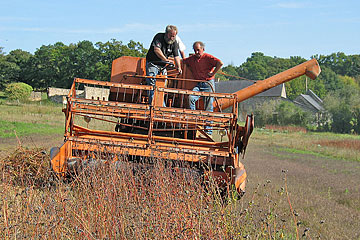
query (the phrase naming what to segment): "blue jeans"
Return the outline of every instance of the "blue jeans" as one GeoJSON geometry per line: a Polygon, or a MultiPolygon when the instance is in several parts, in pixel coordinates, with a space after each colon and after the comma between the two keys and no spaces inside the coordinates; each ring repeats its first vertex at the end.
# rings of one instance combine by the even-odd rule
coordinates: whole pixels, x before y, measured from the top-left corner
{"type": "MultiPolygon", "coordinates": [[[[198,92],[213,92],[211,87],[210,84],[214,87],[214,79],[204,82],[200,82],[191,90],[198,92]]],[[[213,97],[203,97],[204,101],[204,109],[207,111],[213,111],[213,101],[214,101],[213,97]]],[[[195,110],[196,108],[195,106],[196,100],[197,102],[200,97],[201,96],[190,95],[189,98],[189,103],[190,109],[195,110]]]]}
{"type": "MultiPolygon", "coordinates": [[[[215,90],[214,79],[204,82],[199,82],[193,89],[193,91],[200,92],[213,92],[213,89],[215,90]],[[210,83],[213,87],[213,88],[211,88],[210,83]]],[[[213,104],[214,98],[212,97],[203,97],[204,103],[204,108],[206,111],[210,111],[213,112],[213,104]]],[[[196,102],[200,97],[201,96],[190,95],[189,98],[189,103],[190,109],[195,110],[196,108],[196,102]]],[[[212,131],[211,127],[206,127],[207,131],[205,131],[209,134],[212,134],[212,131]]]]}
{"type": "MultiPolygon", "coordinates": [[[[160,67],[152,63],[147,61],[146,64],[146,74],[147,76],[151,76],[156,77],[154,76],[159,75],[160,71],[160,67]]],[[[151,86],[155,86],[156,80],[156,78],[146,78],[146,84],[151,86]]],[[[151,90],[149,91],[148,90],[149,103],[151,106],[153,97],[155,91],[151,90]]],[[[167,75],[167,70],[165,69],[161,71],[163,75],[167,75]]]]}

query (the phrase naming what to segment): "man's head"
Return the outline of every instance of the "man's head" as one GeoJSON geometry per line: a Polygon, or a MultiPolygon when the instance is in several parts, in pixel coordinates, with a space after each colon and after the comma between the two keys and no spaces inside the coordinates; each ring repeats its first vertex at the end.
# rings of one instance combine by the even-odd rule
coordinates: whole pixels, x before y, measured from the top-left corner
{"type": "Polygon", "coordinates": [[[193,46],[194,52],[196,57],[199,58],[204,54],[205,46],[205,44],[204,43],[200,41],[195,41],[197,42],[194,42],[193,46]]]}
{"type": "Polygon", "coordinates": [[[165,40],[167,43],[168,44],[173,44],[175,41],[176,36],[178,32],[178,30],[176,26],[172,25],[168,25],[165,30],[165,37],[164,35],[165,40]]]}

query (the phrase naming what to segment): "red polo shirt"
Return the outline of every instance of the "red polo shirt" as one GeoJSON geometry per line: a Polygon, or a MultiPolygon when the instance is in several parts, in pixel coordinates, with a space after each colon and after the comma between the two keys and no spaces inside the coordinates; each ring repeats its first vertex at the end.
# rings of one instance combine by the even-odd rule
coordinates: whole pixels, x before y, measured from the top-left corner
{"type": "Polygon", "coordinates": [[[183,60],[185,64],[189,67],[193,75],[194,79],[201,80],[209,80],[214,79],[214,76],[210,77],[209,78],[208,74],[216,65],[216,64],[221,61],[217,58],[209,54],[205,53],[203,53],[203,55],[199,58],[198,58],[194,55],[191,56],[183,60]]]}

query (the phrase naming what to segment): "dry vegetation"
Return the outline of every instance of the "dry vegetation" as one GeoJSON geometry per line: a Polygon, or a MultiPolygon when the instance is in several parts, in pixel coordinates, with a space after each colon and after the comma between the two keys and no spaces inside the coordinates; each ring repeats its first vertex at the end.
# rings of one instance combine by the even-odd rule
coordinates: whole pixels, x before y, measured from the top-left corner
{"type": "MultiPolygon", "coordinates": [[[[359,239],[360,195],[359,183],[360,141],[359,136],[324,133],[312,133],[289,127],[283,128],[269,127],[265,129],[256,129],[251,138],[244,162],[248,173],[247,194],[240,200],[236,200],[236,195],[226,198],[221,197],[216,186],[211,181],[205,184],[187,171],[174,171],[166,166],[162,160],[157,160],[153,168],[146,168],[142,171],[135,171],[130,162],[125,161],[120,170],[111,165],[101,165],[94,172],[92,168],[79,175],[72,181],[59,181],[49,169],[49,157],[47,151],[52,146],[59,146],[63,139],[61,135],[31,135],[0,139],[0,239],[198,239],[359,239]],[[32,148],[39,145],[44,148],[32,148]]],[[[0,110],[2,121],[21,121],[29,123],[42,123],[57,126],[63,126],[63,114],[60,107],[42,106],[3,106],[0,110]]]]}
{"type": "Polygon", "coordinates": [[[308,132],[301,128],[288,126],[284,127],[268,126],[263,129],[256,129],[258,134],[254,134],[257,142],[273,146],[274,147],[287,148],[287,151],[292,151],[295,153],[306,153],[321,156],[325,156],[348,161],[355,161],[360,162],[360,136],[356,135],[330,133],[326,132],[308,132]]]}
{"type": "Polygon", "coordinates": [[[235,199],[237,195],[227,198],[221,197],[215,184],[210,181],[204,184],[199,178],[187,171],[174,171],[166,166],[163,161],[157,160],[153,168],[146,168],[134,171],[133,165],[126,161],[116,169],[112,163],[85,170],[72,181],[58,181],[48,169],[48,157],[41,149],[33,150],[20,148],[11,155],[1,160],[0,202],[1,206],[0,227],[0,239],[26,238],[35,239],[160,239],[242,239],[295,238],[297,234],[306,234],[307,230],[299,225],[296,215],[291,210],[285,184],[282,189],[272,189],[270,181],[266,181],[247,193],[249,201],[235,199]]]}

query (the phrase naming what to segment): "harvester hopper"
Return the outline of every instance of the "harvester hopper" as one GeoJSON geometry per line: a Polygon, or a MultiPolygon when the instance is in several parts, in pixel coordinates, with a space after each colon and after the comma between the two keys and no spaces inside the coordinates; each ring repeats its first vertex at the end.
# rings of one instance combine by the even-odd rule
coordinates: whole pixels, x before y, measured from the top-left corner
{"type": "Polygon", "coordinates": [[[320,72],[320,68],[315,58],[262,81],[258,81],[254,84],[235,93],[199,92],[192,91],[198,80],[193,79],[191,71],[184,65],[182,74],[178,76],[171,63],[163,62],[163,68],[167,68],[168,74],[156,76],[156,86],[145,85],[146,73],[145,66],[146,62],[144,58],[124,56],[113,61],[110,82],[75,78],[72,85],[63,111],[65,115],[65,142],[60,148],[56,147],[51,150],[51,167],[60,176],[66,176],[79,167],[91,161],[103,161],[108,162],[131,161],[135,164],[141,159],[149,159],[160,158],[173,163],[180,163],[191,166],[204,176],[213,177],[221,184],[226,183],[228,187],[232,185],[242,194],[245,190],[246,171],[240,160],[244,155],[248,141],[254,125],[254,119],[252,115],[248,116],[244,126],[238,125],[238,103],[266,90],[305,74],[314,80],[320,72]],[[214,112],[204,111],[201,97],[197,104],[197,110],[189,110],[188,99],[189,95],[198,95],[202,97],[214,97],[214,112]],[[148,94],[150,90],[154,91],[154,97],[152,103],[148,103],[148,94]],[[213,130],[214,134],[221,137],[214,137],[208,134],[209,127],[213,130]],[[85,87],[85,94],[80,94],[76,91],[85,87]],[[92,95],[90,90],[98,93],[92,95]]]}

